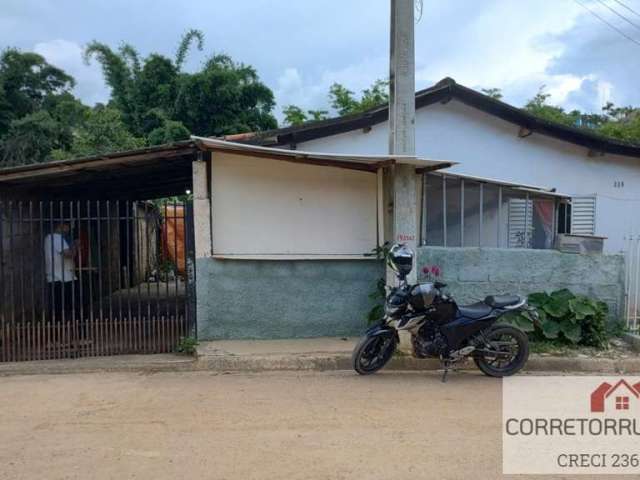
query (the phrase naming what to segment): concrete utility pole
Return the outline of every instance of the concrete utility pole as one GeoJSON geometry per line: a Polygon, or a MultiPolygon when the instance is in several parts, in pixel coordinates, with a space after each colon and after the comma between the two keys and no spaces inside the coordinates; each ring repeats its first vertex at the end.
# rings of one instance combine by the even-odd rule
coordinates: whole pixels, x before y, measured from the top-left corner
{"type": "MultiPolygon", "coordinates": [[[[390,84],[389,124],[390,131],[389,154],[415,155],[415,71],[414,36],[414,0],[391,0],[390,84]]],[[[417,219],[417,180],[414,167],[409,165],[394,165],[391,170],[393,178],[392,184],[393,192],[393,242],[405,243],[416,251],[418,234],[417,219]]],[[[417,274],[415,266],[407,281],[415,283],[417,274]]]]}

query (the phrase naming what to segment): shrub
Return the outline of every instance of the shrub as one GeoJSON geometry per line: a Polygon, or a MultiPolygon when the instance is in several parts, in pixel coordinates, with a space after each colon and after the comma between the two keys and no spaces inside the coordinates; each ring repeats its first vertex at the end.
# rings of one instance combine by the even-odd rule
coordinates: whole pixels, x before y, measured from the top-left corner
{"type": "Polygon", "coordinates": [[[535,339],[542,339],[566,341],[570,343],[601,348],[605,348],[608,337],[606,320],[608,311],[608,307],[606,303],[580,295],[575,295],[567,289],[561,289],[548,294],[544,292],[530,294],[528,298],[529,305],[535,309],[539,317],[537,321],[531,313],[526,311],[509,315],[508,321],[528,333],[535,339]]]}
{"type": "Polygon", "coordinates": [[[181,337],[176,348],[176,352],[181,354],[188,355],[193,355],[196,353],[196,349],[198,342],[194,337],[188,336],[190,337],[181,337]]]}

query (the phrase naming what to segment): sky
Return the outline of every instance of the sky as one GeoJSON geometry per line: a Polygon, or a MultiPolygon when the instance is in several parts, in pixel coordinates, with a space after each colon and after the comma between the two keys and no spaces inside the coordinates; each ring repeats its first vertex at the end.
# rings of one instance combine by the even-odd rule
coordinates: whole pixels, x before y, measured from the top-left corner
{"type": "MultiPolygon", "coordinates": [[[[275,114],[280,120],[283,105],[295,104],[307,109],[329,109],[327,93],[331,84],[338,81],[357,93],[388,73],[389,41],[389,0],[0,0],[0,48],[11,47],[35,51],[76,78],[76,94],[88,104],[107,101],[110,95],[97,63],[85,64],[82,59],[83,46],[94,39],[116,47],[125,41],[135,46],[143,56],[155,51],[173,57],[182,34],[193,27],[205,32],[204,51],[192,50],[184,69],[195,70],[210,54],[228,53],[234,60],[255,66],[261,79],[274,91],[277,103],[275,114]]],[[[508,103],[521,107],[544,84],[552,102],[572,110],[598,111],[608,100],[620,105],[640,105],[640,89],[636,88],[640,70],[640,17],[613,0],[423,0],[422,15],[416,24],[416,89],[425,88],[447,76],[470,88],[501,88],[508,103]],[[639,43],[634,43],[587,12],[580,2],[639,43]],[[626,17],[628,22],[604,7],[604,3],[626,17]]],[[[620,0],[623,4],[640,13],[640,0],[620,0]]]]}

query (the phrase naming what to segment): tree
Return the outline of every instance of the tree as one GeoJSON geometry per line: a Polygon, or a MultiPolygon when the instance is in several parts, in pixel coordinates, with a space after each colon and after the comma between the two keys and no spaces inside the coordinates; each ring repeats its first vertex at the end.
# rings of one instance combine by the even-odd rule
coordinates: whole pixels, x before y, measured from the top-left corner
{"type": "Polygon", "coordinates": [[[0,57],[0,165],[7,166],[42,162],[48,160],[53,149],[65,149],[71,145],[73,128],[78,122],[84,107],[70,92],[75,83],[73,78],[60,69],[46,62],[42,56],[31,52],[22,52],[12,47],[3,51],[0,57]]]}
{"type": "Polygon", "coordinates": [[[189,30],[181,39],[174,61],[160,54],[153,53],[141,61],[138,51],[131,44],[124,44],[115,52],[106,44],[94,41],[87,46],[84,53],[85,62],[89,63],[93,57],[101,64],[106,83],[111,89],[111,104],[122,112],[124,122],[135,135],[147,134],[141,120],[150,109],[161,109],[169,117],[173,116],[175,99],[177,95],[179,74],[192,43],[197,40],[197,49],[202,49],[203,33],[197,30],[189,30]]]}
{"type": "Polygon", "coordinates": [[[562,107],[549,105],[547,102],[550,96],[550,94],[545,91],[546,86],[542,85],[535,96],[526,103],[524,109],[538,117],[554,122],[572,126],[575,126],[577,119],[572,115],[567,114],[562,107]]]}
{"type": "Polygon", "coordinates": [[[481,90],[483,94],[487,95],[491,98],[498,100],[502,100],[503,96],[501,89],[497,88],[482,88],[481,90]]]}
{"type": "MultiPolygon", "coordinates": [[[[360,112],[384,105],[389,103],[389,81],[378,79],[368,88],[363,90],[359,99],[356,98],[354,92],[350,90],[338,83],[334,83],[330,86],[329,93],[329,99],[331,107],[341,116],[360,112]]],[[[316,121],[328,118],[329,111],[323,109],[303,111],[300,107],[293,105],[288,105],[282,110],[285,117],[285,123],[289,125],[299,125],[310,120],[316,121]]]]}
{"type": "Polygon", "coordinates": [[[316,121],[318,121],[323,120],[328,118],[328,113],[330,113],[326,110],[307,110],[308,115],[310,116],[311,120],[316,121]]]}
{"type": "Polygon", "coordinates": [[[173,120],[181,121],[195,135],[221,135],[244,132],[265,130],[275,128],[277,123],[272,113],[275,104],[272,91],[260,81],[256,72],[252,67],[236,63],[227,55],[215,55],[208,60],[201,71],[191,74],[181,74],[175,112],[173,120]]]}
{"type": "Polygon", "coordinates": [[[7,48],[0,56],[0,138],[7,133],[11,122],[36,112],[42,108],[45,101],[49,96],[69,92],[75,83],[73,78],[60,69],[47,63],[42,56],[32,52],[22,52],[13,48],[7,48]]]}
{"type": "Polygon", "coordinates": [[[371,87],[363,90],[361,99],[355,110],[356,111],[363,111],[389,103],[389,81],[378,79],[373,83],[371,87]]]}
{"type": "Polygon", "coordinates": [[[277,124],[271,113],[274,106],[273,92],[259,80],[255,70],[251,67],[233,62],[227,55],[216,55],[210,58],[198,72],[188,73],[181,71],[188,52],[193,45],[202,50],[204,38],[202,32],[190,29],[181,39],[174,60],[157,53],[153,53],[141,60],[135,48],[127,43],[115,52],[107,45],[93,41],[85,50],[86,62],[95,57],[102,66],[105,79],[111,90],[111,105],[121,111],[124,122],[135,136],[146,136],[161,126],[163,131],[155,131],[154,141],[168,134],[170,138],[183,135],[183,127],[197,135],[216,135],[274,128],[277,124]],[[161,117],[166,121],[181,122],[182,128],[177,124],[160,125],[157,120],[161,117]]]}
{"type": "Polygon", "coordinates": [[[55,159],[89,156],[139,148],[145,145],[144,139],[132,135],[124,122],[122,113],[116,108],[102,105],[98,105],[87,111],[83,123],[76,131],[70,148],[56,150],[53,154],[55,159]]]}
{"type": "Polygon", "coordinates": [[[359,103],[354,97],[354,92],[350,90],[338,83],[335,83],[330,86],[329,95],[331,107],[335,109],[342,116],[353,112],[357,110],[359,103]]]}
{"type": "Polygon", "coordinates": [[[305,113],[300,107],[293,105],[289,105],[282,109],[285,117],[285,124],[294,126],[302,124],[308,120],[317,121],[326,119],[328,114],[328,110],[307,110],[305,113]]]}
{"type": "Polygon", "coordinates": [[[295,126],[302,124],[308,120],[306,113],[299,107],[294,105],[288,105],[283,108],[283,112],[285,119],[285,124],[295,126]]]}
{"type": "Polygon", "coordinates": [[[163,124],[150,132],[147,138],[149,145],[160,145],[174,142],[182,140],[186,140],[190,138],[190,131],[180,122],[170,120],[166,120],[163,124]]]}
{"type": "Polygon", "coordinates": [[[49,159],[52,150],[57,149],[63,150],[69,147],[72,141],[70,129],[66,128],[52,117],[48,112],[42,110],[12,121],[6,134],[0,143],[0,166],[5,167],[43,162],[49,159]]]}

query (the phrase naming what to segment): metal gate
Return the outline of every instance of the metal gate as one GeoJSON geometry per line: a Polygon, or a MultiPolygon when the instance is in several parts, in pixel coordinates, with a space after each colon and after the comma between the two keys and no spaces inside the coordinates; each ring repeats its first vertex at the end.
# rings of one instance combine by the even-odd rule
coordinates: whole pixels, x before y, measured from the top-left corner
{"type": "Polygon", "coordinates": [[[182,339],[195,334],[195,285],[193,262],[193,212],[190,203],[142,201],[20,201],[0,203],[0,362],[138,353],[160,353],[174,351],[182,339]]]}
{"type": "Polygon", "coordinates": [[[625,312],[626,324],[629,331],[633,333],[638,333],[640,329],[639,313],[640,305],[640,237],[636,236],[630,236],[626,239],[625,258],[626,275],[625,296],[625,312]]]}

